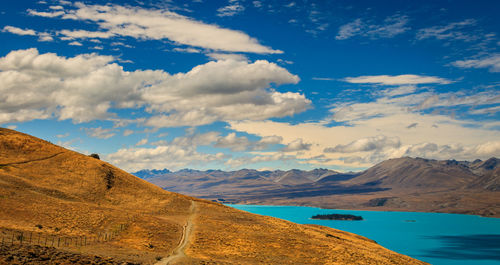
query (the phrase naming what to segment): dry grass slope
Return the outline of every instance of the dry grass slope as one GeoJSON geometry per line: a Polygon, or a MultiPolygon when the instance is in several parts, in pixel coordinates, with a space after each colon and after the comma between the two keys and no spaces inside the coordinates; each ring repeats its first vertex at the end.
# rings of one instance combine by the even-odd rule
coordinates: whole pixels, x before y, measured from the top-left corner
{"type": "Polygon", "coordinates": [[[96,234],[124,227],[113,240],[81,246],[60,247],[61,252],[110,257],[117,261],[128,261],[147,264],[154,263],[158,258],[170,255],[182,236],[183,226],[189,216],[192,200],[196,201],[197,208],[193,223],[194,228],[185,251],[186,257],[177,261],[181,264],[360,264],[424,264],[421,262],[385,249],[368,239],[352,234],[324,227],[300,225],[269,217],[254,215],[217,204],[169,192],[135,177],[105,162],[63,148],[31,136],[14,131],[0,128],[0,230],[34,231],[45,235],[80,236],[91,237],[96,234]]]}

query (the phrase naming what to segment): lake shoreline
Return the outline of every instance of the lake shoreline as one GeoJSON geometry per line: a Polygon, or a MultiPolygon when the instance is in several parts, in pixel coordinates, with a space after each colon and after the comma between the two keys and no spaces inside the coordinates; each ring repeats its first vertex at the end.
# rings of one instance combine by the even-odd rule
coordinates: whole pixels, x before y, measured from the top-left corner
{"type": "Polygon", "coordinates": [[[450,214],[465,215],[476,216],[486,218],[500,219],[500,215],[488,215],[488,216],[472,212],[472,211],[459,212],[447,211],[422,211],[414,210],[398,209],[394,208],[384,207],[384,209],[374,209],[367,207],[361,207],[357,208],[355,207],[351,208],[347,208],[339,207],[335,208],[313,205],[288,204],[267,204],[249,203],[245,203],[240,202],[236,203],[222,203],[225,205],[245,205],[262,206],[266,206],[281,207],[279,206],[309,207],[316,208],[326,210],[335,210],[358,211],[363,211],[386,212],[398,212],[421,213],[435,213],[450,214]]]}
{"type": "Polygon", "coordinates": [[[396,211],[382,211],[335,209],[326,209],[317,207],[279,205],[239,204],[226,204],[227,206],[256,214],[274,217],[296,223],[326,226],[331,228],[356,234],[375,241],[385,248],[435,265],[466,265],[470,264],[487,265],[499,264],[500,256],[497,260],[495,255],[489,254],[494,260],[485,260],[482,254],[491,252],[500,247],[500,232],[500,220],[496,218],[484,218],[478,215],[468,215],[453,213],[396,211]],[[343,220],[324,220],[312,219],[311,215],[322,214],[346,214],[359,215],[363,217],[363,222],[347,222],[343,220]],[[460,245],[471,241],[476,242],[478,246],[485,246],[485,248],[477,247],[473,249],[467,250],[467,255],[463,254],[464,248],[449,248],[450,245],[460,245]],[[458,255],[462,258],[457,260],[458,255]]]}

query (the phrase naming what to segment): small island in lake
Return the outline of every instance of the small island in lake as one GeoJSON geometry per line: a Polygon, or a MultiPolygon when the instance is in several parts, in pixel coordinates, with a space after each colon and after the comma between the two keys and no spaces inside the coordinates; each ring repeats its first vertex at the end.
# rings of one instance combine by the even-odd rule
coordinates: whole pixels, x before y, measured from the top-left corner
{"type": "Polygon", "coordinates": [[[329,220],[362,220],[364,219],[360,216],[358,216],[347,214],[319,214],[311,217],[312,219],[329,220]]]}

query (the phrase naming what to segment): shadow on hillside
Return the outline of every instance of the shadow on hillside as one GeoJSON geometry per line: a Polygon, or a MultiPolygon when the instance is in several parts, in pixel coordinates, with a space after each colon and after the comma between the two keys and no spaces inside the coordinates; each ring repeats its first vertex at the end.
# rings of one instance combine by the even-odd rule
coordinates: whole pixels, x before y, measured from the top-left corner
{"type": "Polygon", "coordinates": [[[313,197],[333,195],[337,195],[344,194],[342,195],[353,194],[360,194],[388,190],[387,188],[383,188],[364,186],[343,187],[341,186],[330,186],[328,187],[312,187],[294,188],[284,189],[274,193],[269,197],[285,197],[291,199],[295,198],[308,197],[313,197]]]}
{"type": "MultiPolygon", "coordinates": [[[[224,195],[240,200],[258,199],[261,200],[266,199],[285,198],[290,199],[306,197],[313,197],[333,195],[361,194],[366,193],[384,191],[389,189],[387,188],[383,188],[364,186],[353,186],[349,187],[339,186],[319,186],[304,184],[305,185],[290,186],[283,188],[267,188],[259,187],[259,189],[249,190],[241,192],[236,189],[232,191],[225,192],[224,195]]],[[[211,197],[214,195],[197,195],[201,198],[211,197]]]]}
{"type": "Polygon", "coordinates": [[[442,247],[426,251],[423,256],[435,258],[440,258],[460,260],[472,259],[481,260],[493,260],[500,261],[500,234],[476,234],[478,235],[455,236],[437,236],[427,237],[425,238],[440,240],[442,247]]]}

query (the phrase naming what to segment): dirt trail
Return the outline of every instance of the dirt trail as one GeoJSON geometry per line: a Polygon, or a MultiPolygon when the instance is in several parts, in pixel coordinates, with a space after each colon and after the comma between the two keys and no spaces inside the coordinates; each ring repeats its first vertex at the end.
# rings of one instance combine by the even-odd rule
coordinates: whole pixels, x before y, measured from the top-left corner
{"type": "Polygon", "coordinates": [[[164,258],[155,264],[156,265],[163,265],[172,264],[172,262],[176,260],[181,258],[186,257],[184,250],[187,245],[189,241],[189,238],[192,232],[193,228],[193,220],[195,216],[196,208],[196,204],[193,200],[192,202],[191,200],[190,213],[185,225],[183,227],[183,231],[182,236],[177,247],[174,250],[170,256],[164,258]]]}
{"type": "Polygon", "coordinates": [[[8,163],[4,164],[0,164],[0,166],[8,166],[12,165],[21,164],[29,163],[33,162],[46,160],[54,157],[63,153],[64,152],[61,152],[54,154],[50,156],[36,159],[24,161],[8,163]]]}

